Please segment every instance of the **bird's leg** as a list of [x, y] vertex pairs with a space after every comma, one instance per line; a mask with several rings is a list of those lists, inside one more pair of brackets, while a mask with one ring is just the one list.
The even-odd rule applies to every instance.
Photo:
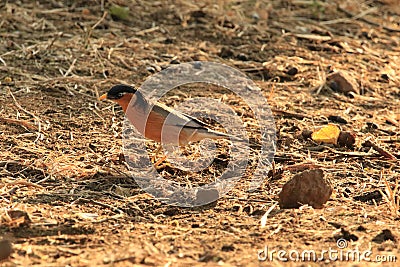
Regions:
[[158, 155], [162, 148], [162, 145], [160, 144], [155, 151], [153, 156], [151, 157], [151, 161], [154, 163], [155, 162]]
[[152, 162], [156, 162], [154, 164], [155, 169], [156, 168], [168, 157], [164, 154], [162, 158], [157, 161], [156, 160], [157, 156], [161, 150], [162, 149], [162, 145], [160, 144], [154, 153], [154, 154], [152, 158]]
[[162, 155], [164, 156], [156, 162], [155, 161], [154, 166], [157, 170], [157, 167], [168, 157], [166, 155]]

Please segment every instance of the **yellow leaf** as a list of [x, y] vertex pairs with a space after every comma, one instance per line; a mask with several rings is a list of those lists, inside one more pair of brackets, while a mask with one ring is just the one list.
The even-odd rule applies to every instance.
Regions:
[[312, 133], [311, 138], [315, 141], [319, 143], [335, 144], [336, 146], [338, 138], [341, 131], [339, 127], [335, 125], [331, 124], [328, 124], [322, 128]]

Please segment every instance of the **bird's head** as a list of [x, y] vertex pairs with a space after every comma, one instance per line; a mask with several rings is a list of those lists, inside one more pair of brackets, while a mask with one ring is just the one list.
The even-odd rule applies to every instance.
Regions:
[[108, 92], [104, 94], [99, 97], [99, 100], [110, 100], [117, 103], [122, 107], [124, 111], [126, 111], [130, 102], [133, 100], [134, 104], [139, 103], [142, 108], [145, 108], [147, 103], [143, 97], [141, 93], [134, 88], [128, 85], [120, 84], [112, 87]]
[[113, 86], [108, 92], [104, 94], [99, 97], [99, 100], [111, 100], [117, 102], [121, 99], [127, 96], [131, 98], [137, 91], [136, 89], [128, 85], [120, 84], [119, 85]]

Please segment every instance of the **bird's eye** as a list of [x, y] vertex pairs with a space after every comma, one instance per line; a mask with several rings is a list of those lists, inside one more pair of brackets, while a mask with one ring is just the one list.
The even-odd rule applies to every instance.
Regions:
[[119, 98], [123, 97], [124, 94], [122, 93], [118, 93], [117, 97]]

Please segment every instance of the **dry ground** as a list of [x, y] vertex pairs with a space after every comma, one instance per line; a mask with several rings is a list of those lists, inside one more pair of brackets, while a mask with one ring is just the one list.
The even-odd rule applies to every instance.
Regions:
[[[0, 143], [0, 236], [12, 241], [14, 252], [1, 266], [128, 266], [139, 265], [162, 266], [223, 266], [295, 265], [300, 263], [259, 262], [256, 254], [267, 245], [270, 250], [336, 249], [336, 239], [348, 239], [348, 249], [372, 250], [371, 260], [378, 255], [395, 255], [399, 261], [400, 228], [397, 182], [400, 177], [399, 160], [389, 160], [373, 149], [363, 146], [364, 140], [370, 140], [399, 159], [400, 47], [400, 6], [397, 0], [365, 1], [300, 1], [296, 0], [254, 1], [155, 1], [101, 0], [37, 1], [20, 0], [0, 2]], [[250, 192], [240, 183], [232, 192], [212, 205], [194, 208], [180, 208], [166, 205], [146, 194], [128, 174], [121, 150], [122, 111], [109, 103], [98, 103], [97, 97], [113, 85], [121, 82], [139, 85], [149, 76], [175, 63], [195, 60], [219, 62], [239, 69], [248, 74], [262, 90], [275, 116], [277, 133], [276, 174], [273, 178], [267, 176], [260, 190]], [[333, 185], [334, 193], [323, 209], [280, 209], [276, 207], [269, 213], [265, 227], [261, 227], [261, 218], [275, 202], [282, 185], [305, 166], [322, 168]], [[301, 132], [327, 123], [331, 115], [340, 116], [348, 121], [341, 128], [357, 135], [354, 148], [324, 147], [299, 137]], [[169, 106], [196, 95], [226, 99], [247, 123], [250, 136], [257, 141], [257, 129], [247, 109], [220, 91], [204, 85], [203, 89], [183, 88], [163, 99]], [[322, 86], [329, 70], [344, 70], [356, 79], [361, 94], [347, 96]], [[129, 8], [129, 16], [124, 18], [104, 13], [116, 4]], [[194, 174], [190, 182], [220, 173], [218, 167], [225, 162], [223, 157], [208, 173]], [[159, 171], [170, 179], [182, 179], [179, 172], [165, 164]], [[343, 266], [350, 263], [332, 261], [325, 255], [323, 261], [307, 265]], [[380, 264], [363, 262], [359, 266]]]

